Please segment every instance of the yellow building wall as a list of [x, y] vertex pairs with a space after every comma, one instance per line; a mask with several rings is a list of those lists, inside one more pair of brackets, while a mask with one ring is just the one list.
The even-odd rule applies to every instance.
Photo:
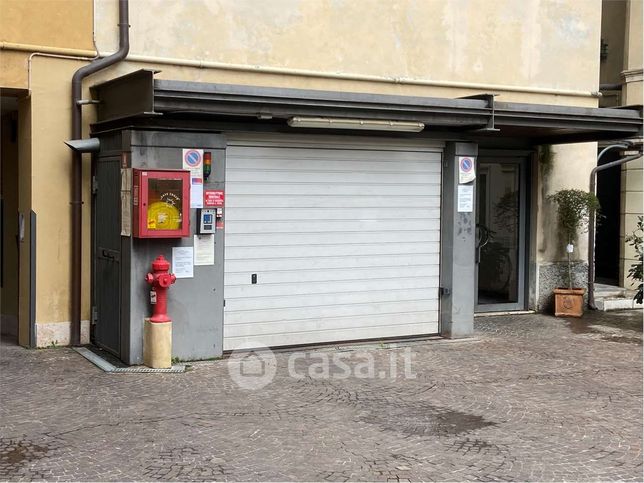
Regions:
[[0, 50], [0, 86], [6, 88], [26, 89], [28, 84], [28, 71], [27, 66], [30, 53], [26, 52], [5, 50]]
[[[24, 240], [20, 243], [18, 312], [19, 316], [19, 344], [29, 345], [30, 295], [30, 261], [29, 242], [31, 234], [29, 218], [32, 207], [37, 216], [37, 235], [36, 321], [69, 320], [69, 304], [65, 304], [69, 282], [66, 287], [51, 282], [60, 276], [64, 280], [70, 257], [48, 259], [52, 252], [69, 250], [69, 239], [59, 239], [55, 220], [69, 218], [69, 180], [65, 179], [58, 187], [53, 187], [38, 175], [56, 167], [49, 165], [49, 154], [59, 150], [63, 139], [69, 138], [69, 120], [62, 124], [60, 113], [47, 111], [46, 97], [52, 95], [57, 97], [50, 107], [58, 110], [58, 103], [66, 103], [69, 111], [70, 76], [62, 80], [55, 75], [61, 70], [58, 64], [38, 81], [49, 85], [44, 90], [39, 86], [19, 99], [18, 110], [19, 158], [19, 211], [24, 215]], [[86, 55], [93, 52], [93, 18], [94, 2], [89, 0], [0, 0], [0, 88], [29, 89], [29, 68], [42, 57], [34, 56], [30, 62], [33, 52], [46, 52], [58, 54], [68, 54], [79, 49], [85, 50]], [[32, 193], [37, 195], [48, 191], [51, 207], [43, 208], [38, 195], [38, 206], [33, 204]], [[60, 302], [47, 305], [52, 299]], [[54, 124], [56, 128], [50, 129], [48, 124]], [[32, 112], [32, 100], [35, 108]]]
[[[71, 222], [70, 218], [71, 168], [71, 150], [62, 142], [70, 138], [71, 121], [70, 80], [74, 72], [85, 63], [80, 61], [38, 58], [33, 63], [31, 104], [32, 122], [32, 208], [37, 216], [37, 297], [36, 306], [37, 322], [57, 322], [70, 320], [70, 238]], [[84, 158], [83, 254], [83, 282], [84, 292], [82, 312], [84, 319], [88, 319], [89, 307], [89, 294], [90, 218], [91, 200], [88, 193], [90, 163], [88, 156]], [[59, 344], [69, 341], [56, 339]]]
[[0, 0], [0, 41], [14, 43], [80, 49], [93, 49], [93, 1], [85, 0]]
[[32, 52], [47, 51], [51, 49], [64, 49], [59, 54], [65, 49], [86, 50], [86, 55], [91, 55], [94, 50], [93, 35], [94, 2], [90, 0], [0, 0], [0, 87], [28, 88], [28, 72], [29, 58]]

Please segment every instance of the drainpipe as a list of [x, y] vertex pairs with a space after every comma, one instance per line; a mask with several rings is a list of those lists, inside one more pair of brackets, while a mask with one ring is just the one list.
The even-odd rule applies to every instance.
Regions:
[[605, 91], [618, 91], [622, 89], [622, 84], [620, 83], [609, 83], [607, 84], [600, 84], [599, 89], [600, 92]]
[[[82, 153], [73, 150], [72, 159], [72, 183], [71, 250], [72, 254], [71, 293], [71, 345], [80, 345], [81, 319], [81, 287], [82, 263]], [[80, 139], [82, 135], [82, 81], [86, 77], [110, 66], [124, 59], [129, 51], [129, 27], [128, 0], [119, 0], [119, 50], [106, 58], [97, 59], [81, 68], [74, 73], [72, 80], [72, 139]]]
[[[597, 310], [594, 295], [595, 292], [594, 288], [595, 270], [595, 222], [596, 214], [593, 208], [589, 213], [589, 220], [588, 259], [588, 305], [591, 310]], [[591, 171], [590, 178], [589, 189], [590, 193], [596, 194], [596, 178], [597, 172], [621, 165], [633, 160], [640, 158], [642, 156], [641, 152], [637, 154], [628, 156], [606, 164], [601, 166], [597, 166]], [[600, 152], [597, 158], [598, 165], [602, 156], [611, 149], [628, 149], [633, 144], [629, 143], [627, 144], [619, 144], [609, 145]]]

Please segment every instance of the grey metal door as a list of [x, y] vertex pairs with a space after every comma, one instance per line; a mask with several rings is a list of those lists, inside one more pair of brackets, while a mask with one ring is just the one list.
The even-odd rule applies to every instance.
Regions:
[[94, 224], [94, 323], [94, 343], [117, 356], [121, 357], [120, 344], [121, 335], [120, 324], [120, 288], [121, 266], [120, 205], [120, 166], [118, 158], [99, 159], [96, 166], [93, 220]]
[[525, 310], [526, 202], [526, 161], [521, 158], [499, 158], [479, 158], [477, 177], [477, 208], [476, 212], [477, 226], [476, 262], [477, 266], [477, 312]]

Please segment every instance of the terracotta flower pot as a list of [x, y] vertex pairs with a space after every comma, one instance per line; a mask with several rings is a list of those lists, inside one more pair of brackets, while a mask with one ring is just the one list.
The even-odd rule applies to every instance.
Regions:
[[565, 288], [554, 288], [555, 302], [555, 316], [560, 317], [581, 317], [583, 314], [583, 297], [585, 292], [585, 288], [575, 288], [571, 289]]

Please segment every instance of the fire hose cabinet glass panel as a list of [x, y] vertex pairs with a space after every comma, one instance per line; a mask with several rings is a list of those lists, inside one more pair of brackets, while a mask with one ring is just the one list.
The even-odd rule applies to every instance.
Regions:
[[175, 238], [186, 237], [190, 236], [189, 217], [189, 194], [190, 172], [185, 170], [144, 170], [134, 169], [133, 174], [133, 199], [134, 211], [133, 236], [140, 238]]

